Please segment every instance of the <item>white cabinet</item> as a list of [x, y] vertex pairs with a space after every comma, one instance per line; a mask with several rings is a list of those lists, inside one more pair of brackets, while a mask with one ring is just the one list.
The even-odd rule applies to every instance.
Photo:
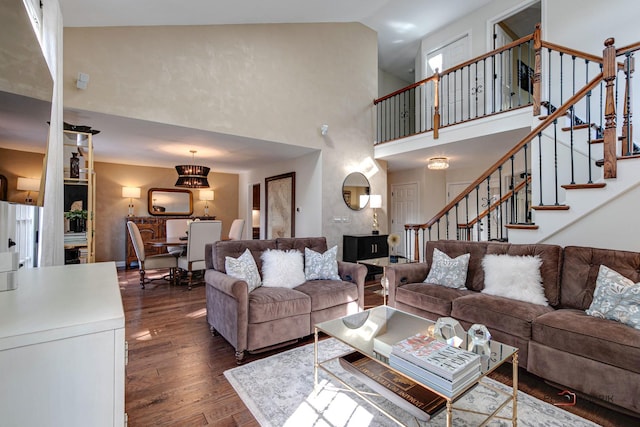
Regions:
[[27, 269], [21, 269], [18, 274], [18, 289], [0, 293], [0, 423], [3, 427], [24, 426], [123, 426], [125, 422], [124, 406], [125, 356], [124, 313], [114, 262]]

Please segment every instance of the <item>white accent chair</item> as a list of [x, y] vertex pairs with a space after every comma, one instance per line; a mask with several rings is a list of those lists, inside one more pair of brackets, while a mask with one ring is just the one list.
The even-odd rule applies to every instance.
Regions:
[[[166, 222], [166, 238], [176, 238], [184, 236], [187, 236], [188, 226], [188, 219], [167, 219]], [[167, 246], [167, 251], [176, 257], [178, 257], [185, 254], [185, 246]]]
[[192, 290], [193, 272], [206, 269], [205, 260], [205, 245], [221, 240], [222, 222], [218, 220], [211, 220], [209, 221], [194, 221], [189, 224], [188, 243], [186, 255], [178, 257], [178, 266], [181, 272], [186, 271], [188, 275], [188, 289]]
[[177, 267], [177, 258], [171, 254], [165, 254], [146, 256], [145, 253], [144, 244], [137, 225], [133, 221], [128, 221], [127, 225], [138, 261], [140, 277], [140, 284], [142, 289], [145, 289], [145, 284], [150, 282], [152, 279], [145, 279], [146, 270], [169, 269], [170, 279], [174, 278]]
[[243, 219], [235, 219], [232, 223], [231, 228], [230, 226], [229, 237], [228, 235], [229, 240], [241, 240], [242, 238], [242, 234], [245, 222], [245, 220]]

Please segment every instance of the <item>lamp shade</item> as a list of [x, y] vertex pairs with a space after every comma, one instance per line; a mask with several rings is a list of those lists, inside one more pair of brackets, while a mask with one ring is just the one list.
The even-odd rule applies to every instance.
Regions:
[[40, 179], [18, 177], [17, 182], [17, 190], [22, 191], [39, 191], [40, 185]]
[[433, 157], [435, 158], [430, 158], [427, 165], [428, 169], [435, 170], [443, 170], [448, 168], [449, 167], [449, 163], [448, 158], [444, 157]]
[[213, 201], [214, 199], [214, 191], [212, 190], [200, 190], [199, 193], [199, 199], [203, 201]]
[[122, 197], [125, 198], [140, 198], [141, 193], [141, 189], [138, 187], [122, 187]]
[[382, 206], [382, 199], [381, 195], [370, 195], [370, 207], [375, 209], [383, 207]]
[[[191, 164], [189, 165], [176, 165], [175, 168], [178, 174], [178, 178], [175, 184], [176, 187], [191, 188], [210, 188], [207, 177], [210, 171], [210, 168], [205, 166]], [[191, 150], [193, 163], [195, 163], [195, 150]]]

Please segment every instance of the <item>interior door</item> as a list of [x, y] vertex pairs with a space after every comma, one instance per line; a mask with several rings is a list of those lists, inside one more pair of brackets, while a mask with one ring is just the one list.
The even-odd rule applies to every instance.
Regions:
[[396, 254], [408, 257], [412, 255], [412, 248], [406, 249], [406, 240], [404, 225], [406, 224], [419, 222], [418, 213], [418, 183], [408, 183], [406, 184], [393, 184], [391, 187], [391, 232], [397, 234], [401, 238], [400, 243], [396, 249]]
[[[497, 58], [493, 60], [494, 74], [493, 90], [495, 91], [495, 97], [494, 99], [496, 104], [491, 106], [491, 110], [495, 112], [504, 110], [510, 108], [512, 100], [513, 88], [513, 82], [512, 59], [509, 51], [505, 51]], [[494, 24], [494, 49], [504, 46], [513, 41], [513, 38], [506, 33], [499, 24]]]

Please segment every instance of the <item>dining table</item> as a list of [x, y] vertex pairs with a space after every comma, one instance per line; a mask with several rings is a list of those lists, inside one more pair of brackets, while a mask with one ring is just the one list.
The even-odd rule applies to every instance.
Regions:
[[188, 245], [188, 236], [182, 236], [178, 237], [174, 236], [172, 237], [168, 237], [149, 239], [144, 243], [154, 247], [180, 246], [185, 247], [189, 246]]

